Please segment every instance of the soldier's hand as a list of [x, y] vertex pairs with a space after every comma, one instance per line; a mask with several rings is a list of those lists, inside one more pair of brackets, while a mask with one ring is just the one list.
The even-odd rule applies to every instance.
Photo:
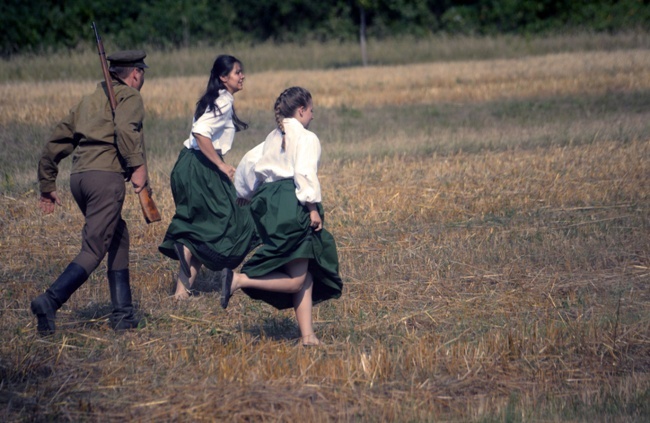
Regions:
[[136, 193], [138, 193], [147, 186], [147, 182], [148, 180], [147, 175], [147, 171], [146, 166], [142, 165], [135, 168], [134, 169], [131, 175], [131, 182], [134, 188]]
[[61, 202], [56, 192], [56, 191], [46, 193], [41, 193], [39, 202], [39, 206], [44, 214], [49, 214], [53, 212], [55, 208], [55, 205], [61, 205]]

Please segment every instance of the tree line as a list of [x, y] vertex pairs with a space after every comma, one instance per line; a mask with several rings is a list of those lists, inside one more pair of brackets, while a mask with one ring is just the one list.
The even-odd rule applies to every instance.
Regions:
[[0, 5], [0, 54], [5, 57], [15, 54], [73, 49], [92, 41], [90, 23], [95, 20], [103, 36], [108, 36], [120, 49], [145, 45], [162, 48], [174, 48], [210, 44], [220, 44], [237, 41], [250, 42], [273, 41], [282, 42], [358, 40], [361, 24], [368, 37], [380, 38], [406, 35], [422, 37], [438, 33], [472, 35], [518, 34], [533, 35], [567, 30], [614, 31], [634, 29], [648, 30], [650, 26], [650, 0], [322, 0], [318, 1], [296, 0], [239, 0], [235, 1], [193, 0], [143, 0], [132, 2], [121, 0], [4, 0]]

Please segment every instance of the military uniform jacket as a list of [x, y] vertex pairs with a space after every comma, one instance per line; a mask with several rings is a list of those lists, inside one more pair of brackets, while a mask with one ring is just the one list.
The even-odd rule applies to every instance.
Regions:
[[145, 163], [144, 135], [142, 125], [144, 117], [144, 105], [139, 91], [119, 81], [112, 81], [117, 104], [114, 119], [111, 110], [104, 82], [98, 83], [96, 90], [92, 94], [85, 96], [55, 128], [43, 149], [38, 168], [38, 177], [41, 192], [51, 192], [56, 190], [56, 178], [58, 174], [58, 163], [73, 152], [71, 174], [92, 170], [106, 171], [126, 174], [130, 168], [136, 167]]

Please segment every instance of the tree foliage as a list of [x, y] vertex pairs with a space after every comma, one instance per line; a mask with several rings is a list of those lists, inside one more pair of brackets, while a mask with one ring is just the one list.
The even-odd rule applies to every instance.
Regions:
[[348, 40], [357, 38], [361, 5], [365, 11], [368, 37], [384, 37], [402, 35], [424, 36], [435, 33], [488, 35], [505, 33], [534, 34], [567, 29], [585, 29], [597, 31], [614, 31], [633, 28], [650, 29], [650, 0], [323, 0], [316, 2], [300, 0], [248, 0], [226, 1], [192, 0], [142, 0], [138, 2], [126, 2], [122, 0], [30, 0], [4, 0], [0, 5], [0, 54], [5, 56], [17, 53], [73, 48], [91, 41], [90, 22], [95, 21], [102, 32], [122, 48], [146, 45], [170, 48], [200, 44], [221, 43], [236, 41], [257, 42], [261, 41]]

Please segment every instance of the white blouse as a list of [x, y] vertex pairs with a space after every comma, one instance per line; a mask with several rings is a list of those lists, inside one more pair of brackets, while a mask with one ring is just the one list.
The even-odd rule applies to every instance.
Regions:
[[225, 90], [219, 90], [219, 96], [215, 102], [218, 109], [212, 108], [206, 110], [198, 120], [193, 119], [192, 127], [189, 138], [184, 142], [184, 146], [189, 149], [200, 150], [197, 141], [193, 134], [194, 133], [202, 135], [211, 140], [215, 150], [220, 150], [223, 156], [231, 149], [236, 130], [232, 118], [234, 98], [232, 94]]
[[321, 202], [321, 191], [317, 173], [321, 150], [319, 139], [314, 133], [304, 128], [300, 122], [293, 118], [284, 118], [283, 123], [286, 132], [285, 141], [285, 151], [281, 149], [282, 135], [279, 129], [272, 131], [267, 137], [265, 141], [246, 154], [238, 166], [235, 177], [235, 185], [238, 195], [243, 198], [251, 199], [256, 188], [263, 183], [292, 178], [296, 187], [296, 195], [301, 204]]

